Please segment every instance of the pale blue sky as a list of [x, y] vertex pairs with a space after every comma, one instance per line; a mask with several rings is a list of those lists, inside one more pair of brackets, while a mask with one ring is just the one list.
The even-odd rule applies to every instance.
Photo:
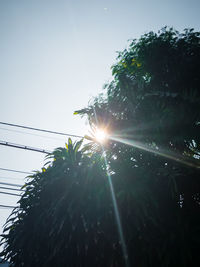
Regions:
[[[200, 26], [199, 16], [200, 12], [200, 5], [198, 0], [152, 0], [132, 0], [106, 0], [11, 0], [0, 0], [0, 88], [1, 92], [0, 103], [0, 121], [2, 121], [58, 131], [68, 132], [80, 135], [85, 133], [85, 121], [72, 114], [74, 110], [85, 107], [92, 96], [96, 96], [101, 90], [104, 83], [111, 79], [111, 65], [115, 62], [116, 52], [122, 50], [126, 47], [128, 39], [137, 38], [142, 34], [151, 30], [156, 31], [165, 25], [174, 26], [177, 30], [192, 27], [199, 31]], [[29, 171], [41, 168], [45, 155], [32, 152], [19, 150], [0, 146], [0, 167]], [[0, 126], [0, 140], [4, 140], [17, 143], [51, 150], [56, 147], [64, 145], [65, 139], [58, 140], [50, 139], [6, 131], [4, 126]], [[0, 172], [0, 181], [15, 182], [20, 182], [20, 180], [3, 179], [2, 177], [22, 178], [25, 176], [12, 173]], [[16, 197], [0, 195], [0, 204], [15, 205]], [[0, 209], [0, 232], [3, 224], [10, 211]]]

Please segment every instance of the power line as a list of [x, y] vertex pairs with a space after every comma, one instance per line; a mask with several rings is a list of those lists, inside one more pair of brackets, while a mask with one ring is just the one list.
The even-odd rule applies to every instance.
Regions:
[[16, 196], [22, 196], [19, 194], [11, 193], [0, 191], [0, 194], [6, 194]]
[[0, 184], [5, 185], [17, 187], [21, 187], [20, 188], [24, 185], [17, 184], [14, 184], [10, 183], [0, 182]]
[[0, 208], [12, 208], [12, 209], [16, 207], [13, 206], [5, 205], [0, 204]]
[[85, 137], [77, 135], [66, 133], [54, 131], [43, 129], [31, 127], [22, 125], [8, 123], [4, 122], [0, 122], [0, 124], [9, 126], [21, 128], [26, 129], [37, 131], [48, 133], [55, 134], [59, 135], [68, 136], [79, 138], [83, 138]]
[[6, 171], [19, 173], [26, 174], [34, 174], [30, 172], [16, 170], [4, 168], [0, 168], [0, 170]]
[[46, 150], [32, 147], [19, 144], [12, 143], [5, 141], [0, 140], [0, 145], [12, 147], [20, 149], [32, 151], [42, 153], [49, 154], [53, 152]]
[[24, 177], [16, 178], [12, 177], [0, 176], [0, 179], [3, 179], [8, 180], [6, 179], [10, 180], [14, 180], [23, 181], [23, 179], [26, 179]]
[[63, 142], [63, 139], [55, 137], [46, 136], [39, 134], [30, 133], [16, 130], [10, 129], [8, 129], [0, 127], [0, 130], [6, 130], [4, 131], [14, 132], [22, 134], [35, 136], [40, 137], [47, 139], [60, 140], [60, 141], [62, 140]]
[[12, 190], [17, 191], [23, 191], [24, 193], [25, 190], [13, 188], [5, 187], [1, 187], [0, 185], [0, 189]]

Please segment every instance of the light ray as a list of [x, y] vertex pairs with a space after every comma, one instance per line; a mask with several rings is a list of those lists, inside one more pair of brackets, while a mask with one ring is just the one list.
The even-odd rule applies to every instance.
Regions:
[[109, 139], [115, 141], [134, 147], [138, 148], [145, 151], [153, 153], [158, 155], [175, 161], [185, 165], [199, 169], [200, 169], [200, 166], [193, 163], [187, 160], [182, 156], [178, 155], [177, 153], [165, 151], [164, 149], [154, 149], [148, 146], [141, 143], [142, 142], [135, 141], [128, 139], [113, 136], [109, 136]]
[[[120, 217], [119, 210], [118, 208], [116, 199], [111, 177], [108, 171], [109, 164], [108, 164], [105, 150], [102, 143], [100, 143], [102, 150], [102, 152], [104, 159], [108, 181], [110, 189], [112, 201], [113, 203], [115, 217], [116, 219], [118, 232], [121, 245], [122, 249], [122, 251], [126, 267], [129, 267], [129, 259], [126, 245], [124, 236], [121, 222]], [[98, 121], [95, 109], [94, 107], [93, 109], [97, 127], [98, 125]]]
[[122, 250], [125, 262], [126, 267], [129, 267], [129, 263], [128, 254], [124, 237], [123, 230], [121, 223], [120, 216], [118, 208], [117, 203], [113, 186], [111, 177], [107, 169], [108, 169], [108, 165], [109, 166], [107, 161], [106, 154], [103, 147], [102, 146], [104, 160], [105, 162], [107, 173], [108, 180], [111, 193], [112, 200], [114, 209], [114, 211], [116, 219], [118, 231], [120, 239], [121, 247], [122, 245]]

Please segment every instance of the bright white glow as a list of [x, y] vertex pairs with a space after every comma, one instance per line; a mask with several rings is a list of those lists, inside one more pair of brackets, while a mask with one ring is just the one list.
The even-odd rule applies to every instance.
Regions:
[[95, 138], [97, 141], [102, 143], [103, 142], [104, 142], [107, 137], [107, 135], [105, 131], [101, 129], [102, 130], [98, 129], [95, 131]]

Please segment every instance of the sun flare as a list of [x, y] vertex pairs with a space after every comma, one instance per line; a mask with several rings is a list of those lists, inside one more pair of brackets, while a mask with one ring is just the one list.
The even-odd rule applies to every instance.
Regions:
[[100, 129], [98, 129], [96, 130], [94, 135], [96, 140], [101, 143], [102, 143], [106, 140], [107, 136], [107, 134], [104, 130]]

